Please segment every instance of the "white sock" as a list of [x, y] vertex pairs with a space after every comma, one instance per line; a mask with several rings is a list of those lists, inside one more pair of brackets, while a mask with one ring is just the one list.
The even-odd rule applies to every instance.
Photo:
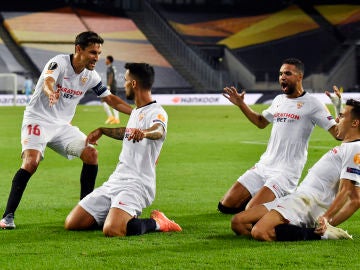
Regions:
[[110, 111], [110, 106], [105, 102], [103, 102], [103, 106], [106, 113], [108, 117], [112, 116], [111, 109]]
[[118, 119], [119, 119], [119, 111], [118, 111], [114, 109], [113, 108], [113, 113], [115, 118]]

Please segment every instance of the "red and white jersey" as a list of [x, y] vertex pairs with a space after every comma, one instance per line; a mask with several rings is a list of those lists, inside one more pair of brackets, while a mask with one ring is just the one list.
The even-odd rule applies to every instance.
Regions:
[[284, 94], [276, 96], [270, 107], [261, 113], [273, 125], [267, 148], [258, 162], [277, 171], [283, 171], [298, 178], [301, 176], [302, 171], [307, 159], [309, 138], [316, 124], [326, 130], [336, 124], [327, 107], [316, 98], [307, 93], [297, 98], [291, 99]]
[[[103, 84], [99, 75], [95, 70], [84, 69], [80, 74], [75, 73], [71, 63], [71, 59], [72, 55], [61, 54], [54, 57], [47, 62], [36, 85], [34, 93], [24, 113], [24, 118], [29, 118], [41, 120], [57, 124], [70, 123], [75, 113], [76, 107], [81, 99], [90, 88], [100, 97], [104, 97], [110, 95], [110, 91]], [[49, 104], [49, 99], [45, 94], [43, 90], [44, 79], [51, 76], [55, 81], [54, 91], [60, 91], [60, 97], [57, 103], [50, 107]]]
[[[161, 105], [155, 102], [139, 108], [133, 109], [127, 124], [122, 146], [122, 150], [119, 157], [119, 162], [116, 169], [105, 185], [111, 186], [113, 185], [117, 186], [119, 185], [124, 186], [137, 187], [137, 191], [140, 197], [145, 197], [149, 202], [154, 201], [156, 189], [156, 178], [155, 167], [166, 136], [167, 129], [168, 115]], [[162, 138], [157, 140], [144, 139], [139, 142], [134, 142], [127, 139], [132, 129], [147, 129], [159, 122], [164, 128], [165, 132]]]
[[334, 148], [325, 154], [309, 171], [305, 178], [297, 188], [296, 193], [301, 193], [305, 194], [309, 197], [312, 196], [316, 201], [318, 205], [328, 208], [334, 199], [338, 191], [339, 179], [346, 179], [354, 181], [358, 186], [360, 183], [360, 141], [350, 142], [342, 143], [341, 145]]

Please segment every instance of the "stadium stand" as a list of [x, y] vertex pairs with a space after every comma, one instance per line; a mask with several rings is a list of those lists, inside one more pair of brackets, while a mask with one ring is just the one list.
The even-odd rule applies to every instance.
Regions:
[[[277, 77], [279, 65], [285, 57], [298, 57], [304, 61], [306, 69], [304, 86], [315, 91], [321, 91], [336, 83], [347, 89], [355, 88], [360, 84], [359, 79], [360, 53], [358, 48], [360, 37], [360, 6], [358, 1], [344, 0], [287, 1], [239, 0], [222, 0], [216, 1], [204, 0], [188, 1], [162, 0], [68, 1], [54, 0], [52, 9], [49, 2], [40, 12], [26, 1], [22, 1], [27, 11], [23, 10], [2, 8], [2, 13], [6, 24], [14, 38], [36, 65], [38, 69], [42, 69], [44, 62], [51, 56], [58, 53], [71, 51], [74, 34], [84, 29], [90, 29], [101, 33], [105, 39], [104, 54], [114, 54], [115, 64], [121, 76], [123, 63], [127, 61], [145, 61], [153, 64], [158, 75], [154, 90], [161, 92], [186, 92], [190, 91], [205, 92], [221, 91], [222, 87], [229, 84], [255, 91], [273, 90], [278, 88]], [[100, 61], [97, 68], [101, 73], [105, 68], [104, 63]]]
[[[36, 66], [38, 70], [42, 70], [46, 62], [50, 58], [59, 53], [71, 53], [73, 50], [73, 41], [76, 34], [83, 31], [90, 30], [95, 31], [101, 34], [105, 41], [102, 54], [105, 55], [112, 54], [115, 60], [114, 64], [118, 72], [119, 87], [122, 87], [122, 76], [124, 72], [124, 67], [125, 62], [147, 62], [153, 65], [157, 74], [153, 88], [154, 92], [161, 91], [165, 91], [172, 92], [179, 89], [191, 89], [191, 85], [184, 80], [172, 67], [162, 55], [158, 53], [132, 21], [128, 18], [109, 15], [71, 7], [64, 7], [56, 9], [36, 12], [37, 11], [5, 11], [1, 12], [5, 22], [13, 38], [24, 50]], [[105, 74], [106, 68], [104, 59], [98, 62], [97, 69], [101, 76], [105, 79]]]
[[[180, 11], [166, 5], [159, 7], [160, 12], [172, 27], [189, 43], [205, 49], [208, 54], [213, 53], [215, 59], [222, 59], [220, 44], [231, 50], [242, 63], [254, 74], [257, 82], [277, 81], [278, 75], [278, 67], [283, 59], [289, 57], [298, 57], [304, 61], [306, 68], [306, 75], [319, 74], [330, 74], [337, 64], [348, 51], [352, 51], [353, 58], [360, 59], [353, 47], [360, 38], [360, 5], [349, 4], [304, 6], [291, 4], [279, 7], [275, 10], [249, 13], [249, 11], [224, 13], [218, 8], [216, 12], [207, 10], [200, 12], [192, 12]], [[350, 88], [359, 83], [359, 76], [352, 71], [352, 79], [344, 83]], [[311, 88], [313, 79], [308, 79], [308, 84]], [[260, 88], [259, 82], [254, 88]], [[270, 84], [265, 84], [266, 88]]]

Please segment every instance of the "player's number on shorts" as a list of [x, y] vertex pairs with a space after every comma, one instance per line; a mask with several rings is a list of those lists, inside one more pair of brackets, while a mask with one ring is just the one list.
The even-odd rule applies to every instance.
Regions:
[[35, 126], [29, 125], [27, 126], [28, 130], [28, 135], [32, 135], [39, 136], [40, 134], [40, 132], [39, 125], [33, 125]]

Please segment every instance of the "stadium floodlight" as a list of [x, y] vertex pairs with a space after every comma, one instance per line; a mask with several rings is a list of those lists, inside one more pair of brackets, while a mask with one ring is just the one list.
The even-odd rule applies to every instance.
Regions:
[[14, 73], [0, 73], [0, 93], [12, 93], [13, 95], [13, 102], [14, 106], [16, 106], [17, 98], [17, 75]]

